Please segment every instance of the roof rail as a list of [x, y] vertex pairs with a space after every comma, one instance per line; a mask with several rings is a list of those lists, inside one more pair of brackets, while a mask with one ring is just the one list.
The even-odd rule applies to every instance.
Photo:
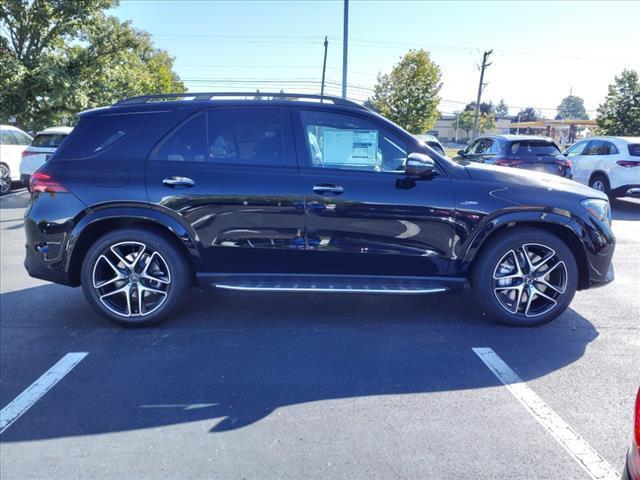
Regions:
[[214, 100], [216, 97], [221, 99], [233, 97], [251, 97], [246, 100], [277, 99], [308, 99], [318, 101], [322, 103], [326, 101], [330, 102], [336, 105], [341, 105], [354, 107], [362, 109], [367, 109], [367, 107], [350, 100], [339, 97], [324, 95], [312, 94], [290, 93], [242, 92], [188, 92], [184, 93], [156, 94], [130, 97], [113, 104], [119, 106], [168, 101], [203, 101]]

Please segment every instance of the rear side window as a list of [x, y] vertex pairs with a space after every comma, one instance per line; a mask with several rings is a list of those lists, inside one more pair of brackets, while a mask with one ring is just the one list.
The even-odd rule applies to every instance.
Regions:
[[611, 143], [606, 141], [600, 140], [593, 140], [585, 151], [583, 155], [606, 155], [617, 154], [618, 152], [617, 148]]
[[214, 109], [207, 112], [208, 134], [208, 161], [216, 163], [280, 166], [285, 166], [282, 121], [282, 115], [280, 109], [244, 109], [232, 110]]
[[20, 131], [12, 131], [13, 135], [16, 140], [17, 145], [28, 145], [31, 143], [32, 139], [31, 137], [24, 133]]
[[0, 144], [5, 145], [13, 145], [17, 144], [17, 140], [14, 137], [11, 131], [5, 130], [4, 131], [0, 131]]
[[532, 156], [539, 155], [555, 155], [561, 153], [559, 148], [552, 142], [541, 140], [526, 140], [512, 143], [508, 150], [511, 155], [525, 156], [532, 155]]
[[154, 160], [203, 162], [206, 160], [206, 137], [205, 116], [202, 112], [187, 121], [167, 138], [153, 157]]
[[629, 152], [631, 156], [640, 156], [640, 144], [632, 144], [628, 145]]
[[88, 117], [81, 117], [80, 121], [58, 151], [56, 158], [77, 159], [92, 157], [101, 153], [120, 142], [125, 138], [146, 126], [157, 114], [156, 112], [145, 112], [143, 113], [105, 114]]
[[31, 146], [45, 148], [56, 148], [60, 145], [62, 141], [67, 135], [65, 134], [38, 134], [34, 139], [31, 144]]

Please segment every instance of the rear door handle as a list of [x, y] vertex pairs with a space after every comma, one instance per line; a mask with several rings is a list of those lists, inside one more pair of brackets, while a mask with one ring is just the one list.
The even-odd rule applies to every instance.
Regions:
[[187, 187], [191, 187], [195, 185], [195, 181], [191, 178], [179, 176], [174, 176], [163, 179], [162, 183], [166, 186], [173, 188]]
[[318, 184], [313, 186], [313, 190], [316, 194], [323, 195], [339, 195], [343, 193], [345, 189], [341, 186], [328, 184]]

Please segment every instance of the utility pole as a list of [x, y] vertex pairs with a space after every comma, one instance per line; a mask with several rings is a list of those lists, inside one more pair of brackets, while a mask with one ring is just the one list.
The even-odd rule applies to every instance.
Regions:
[[321, 93], [321, 97], [323, 97], [324, 93], [325, 80], [326, 66], [327, 56], [328, 40], [326, 36], [325, 35], [324, 46], [324, 53], [323, 68], [322, 72]]
[[459, 113], [456, 113], [456, 123], [455, 138], [454, 140], [457, 144], [458, 140], [458, 127]]
[[347, 67], [348, 45], [348, 4], [349, 0], [344, 0], [343, 32], [343, 57], [342, 80], [342, 98], [347, 98]]
[[476, 106], [474, 120], [473, 135], [473, 139], [477, 138], [478, 128], [478, 123], [482, 91], [484, 86], [483, 82], [484, 78], [484, 73], [486, 68], [492, 64], [487, 62], [488, 58], [492, 54], [492, 50], [483, 52], [483, 57], [482, 64], [480, 68], [480, 79], [477, 96]]

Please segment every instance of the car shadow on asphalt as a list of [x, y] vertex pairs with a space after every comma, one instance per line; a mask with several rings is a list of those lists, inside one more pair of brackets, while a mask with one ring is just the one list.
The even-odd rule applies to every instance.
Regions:
[[[571, 309], [550, 324], [536, 328], [513, 328], [497, 325], [482, 315], [467, 293], [435, 296], [268, 294], [193, 290], [173, 318], [159, 326], [141, 329], [125, 329], [112, 325], [91, 311], [80, 291], [50, 284], [1, 295], [2, 386], [21, 385], [18, 392], [36, 378], [20, 378], [23, 362], [35, 354], [58, 358], [70, 351], [90, 352], [85, 360], [1, 436], [3, 442], [22, 441], [121, 432], [205, 421], [202, 433], [220, 434], [248, 426], [264, 419], [277, 409], [286, 418], [288, 406], [333, 400], [478, 389], [499, 386], [499, 382], [472, 352], [473, 347], [492, 347], [526, 382], [547, 375], [576, 362], [599, 334], [589, 321]], [[349, 422], [348, 408], [358, 409], [357, 402], [347, 402], [345, 422]]]
[[611, 204], [612, 216], [613, 220], [633, 220], [637, 221], [640, 220], [640, 199], [622, 198], [619, 199], [612, 199]]

